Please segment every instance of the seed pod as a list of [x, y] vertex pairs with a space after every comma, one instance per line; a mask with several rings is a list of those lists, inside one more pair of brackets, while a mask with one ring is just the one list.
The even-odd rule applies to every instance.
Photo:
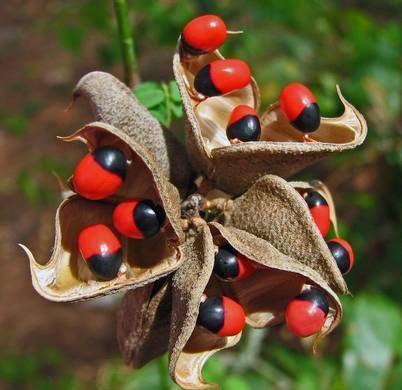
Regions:
[[184, 110], [187, 118], [186, 133], [186, 146], [190, 160], [193, 166], [210, 180], [214, 186], [232, 195], [241, 195], [260, 177], [266, 174], [273, 174], [286, 178], [328, 155], [332, 153], [355, 148], [363, 142], [367, 133], [367, 126], [363, 115], [345, 99], [337, 86], [338, 96], [344, 107], [344, 113], [338, 118], [321, 118], [321, 126], [310, 136], [316, 142], [305, 142], [302, 134], [290, 124], [279, 104], [275, 103], [269, 106], [260, 118], [261, 132], [259, 142], [237, 144], [231, 145], [226, 135], [226, 127], [233, 109], [239, 105], [248, 105], [257, 111], [259, 103], [259, 90], [253, 79], [248, 87], [223, 96], [216, 96], [199, 102], [192, 90], [193, 80], [199, 70], [221, 56], [217, 52], [196, 58], [189, 62], [181, 61], [180, 53], [178, 49], [173, 60], [173, 70], [182, 97]]
[[158, 281], [137, 289], [127, 292], [120, 305], [117, 315], [117, 339], [125, 362], [135, 368], [140, 368], [153, 359], [159, 357], [167, 351], [168, 345], [170, 325], [171, 303], [171, 282], [170, 277], [158, 280]]
[[260, 138], [261, 129], [259, 120], [258, 115], [253, 108], [245, 105], [238, 105], [232, 112], [226, 129], [226, 133], [229, 140], [236, 139], [245, 142], [252, 141], [256, 141]]
[[332, 286], [342, 293], [348, 292], [346, 284], [330, 252], [311, 215], [306, 203], [295, 188], [284, 180], [276, 176], [268, 175], [258, 180], [245, 194], [234, 200], [231, 224], [269, 242], [281, 252], [315, 270]]
[[86, 155], [78, 164], [74, 172], [72, 182], [75, 191], [85, 198], [93, 200], [99, 200], [113, 195], [123, 183], [126, 175], [127, 167], [127, 163], [124, 154], [117, 149], [107, 146], [103, 146]]
[[115, 209], [113, 215], [113, 223], [117, 230], [122, 234], [128, 237], [136, 239], [142, 239], [152, 237], [159, 232], [165, 220], [165, 212], [161, 207], [150, 200], [140, 200], [136, 199], [120, 203]]
[[179, 386], [186, 389], [216, 388], [216, 386], [205, 382], [202, 376], [202, 367], [209, 356], [221, 349], [231, 347], [239, 341], [241, 333], [235, 336], [223, 337], [203, 330], [196, 326], [199, 315], [199, 303], [203, 295], [211, 296], [222, 295], [222, 287], [217, 279], [211, 276], [214, 260], [213, 245], [229, 244], [244, 256], [260, 264], [261, 268], [248, 278], [232, 283], [225, 288], [225, 295], [233, 298], [245, 309], [247, 325], [262, 327], [277, 324], [283, 321], [287, 303], [302, 291], [305, 285], [316, 285], [328, 295], [330, 310], [323, 329], [317, 337], [321, 337], [331, 331], [340, 320], [342, 313], [340, 302], [336, 295], [316, 271], [281, 253], [266, 241], [233, 227], [224, 227], [217, 223], [211, 223], [209, 227], [203, 226], [197, 235], [186, 242], [185, 256], [186, 260], [173, 276], [171, 328], [169, 346], [169, 368], [172, 377]]
[[210, 53], [219, 48], [224, 42], [227, 36], [227, 29], [223, 20], [219, 17], [215, 15], [204, 15], [193, 19], [185, 26], [181, 35], [181, 41], [182, 49], [187, 53], [194, 56]]
[[344, 274], [348, 273], [352, 268], [354, 264], [354, 255], [353, 250], [349, 243], [344, 240], [339, 238], [335, 238], [328, 241], [327, 243], [328, 247], [336, 262], [341, 273]]
[[[148, 151], [135, 142], [123, 132], [107, 124], [95, 122], [86, 126], [71, 136], [62, 138], [66, 141], [79, 140], [85, 142], [91, 152], [104, 145], [110, 145], [122, 151], [129, 162], [126, 179], [115, 195], [106, 202], [96, 202], [87, 200], [75, 195], [62, 202], [56, 213], [55, 238], [54, 249], [50, 260], [44, 265], [37, 262], [32, 254], [26, 247], [22, 246], [29, 258], [33, 285], [39, 294], [52, 301], [75, 301], [112, 293], [121, 290], [140, 287], [168, 274], [181, 265], [182, 255], [180, 244], [184, 238], [180, 223], [180, 204], [179, 195], [175, 187], [169, 183]], [[99, 280], [90, 270], [78, 251], [77, 242], [80, 231], [93, 224], [103, 224], [109, 227], [113, 226], [113, 217], [114, 204], [133, 198], [146, 198], [162, 206], [166, 214], [166, 223], [163, 230], [147, 240], [133, 240], [117, 235], [123, 249], [123, 269], [115, 278], [109, 281]]]
[[163, 128], [156, 118], [140, 103], [129, 88], [112, 75], [104, 72], [95, 71], [83, 76], [76, 85], [73, 95], [74, 100], [81, 96], [85, 97], [89, 101], [96, 120], [107, 123], [119, 129], [132, 139], [148, 150], [159, 166], [161, 171], [182, 193], [186, 193], [189, 183], [191, 171], [184, 148], [177, 140], [169, 130]]

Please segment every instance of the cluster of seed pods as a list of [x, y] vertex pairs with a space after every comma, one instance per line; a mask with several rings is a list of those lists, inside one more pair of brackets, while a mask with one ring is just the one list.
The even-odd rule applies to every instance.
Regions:
[[[215, 96], [220, 96], [245, 87], [251, 80], [251, 73], [248, 65], [240, 59], [224, 59], [213, 61], [200, 69], [194, 79], [194, 88], [200, 100]], [[325, 295], [316, 288], [311, 288], [293, 299], [288, 305], [286, 311], [286, 322], [290, 331], [297, 336], [304, 337], [318, 333], [324, 325], [329, 308]], [[225, 42], [228, 32], [224, 21], [216, 15], [204, 15], [190, 21], [185, 27], [181, 36], [182, 57], [188, 62], [201, 55], [214, 52]], [[307, 134], [316, 131], [320, 125], [320, 110], [315, 97], [307, 87], [300, 83], [292, 83], [285, 86], [280, 93], [280, 106], [289, 123], [298, 130], [306, 135], [305, 140], [309, 140]], [[209, 297], [201, 303], [198, 324], [221, 336], [233, 336], [242, 330], [245, 323], [245, 314], [240, 305], [228, 297]], [[232, 143], [258, 141], [260, 137], [261, 127], [258, 114], [253, 108], [246, 105], [238, 105], [232, 111], [226, 130], [227, 137]], [[214, 272], [216, 276], [225, 281], [241, 280], [256, 270], [250, 261], [237, 253], [232, 247], [220, 247], [216, 254]], [[309, 208], [316, 225], [324, 238], [328, 235], [331, 223], [329, 206], [324, 197], [317, 191], [307, 190], [302, 194]], [[349, 272], [353, 265], [354, 257], [351, 246], [344, 240], [337, 238], [328, 241], [328, 246], [342, 274]]]
[[354, 253], [349, 243], [338, 236], [334, 205], [329, 192], [321, 182], [286, 182], [287, 177], [329, 153], [352, 148], [363, 142], [367, 132], [364, 117], [337, 91], [346, 112], [339, 118], [321, 118], [317, 101], [308, 87], [296, 82], [284, 86], [277, 101], [259, 116], [259, 91], [248, 65], [240, 59], [224, 59], [218, 50], [230, 34], [223, 20], [216, 15], [204, 15], [189, 22], [182, 32], [173, 61], [173, 68], [186, 115], [185, 148], [137, 101], [131, 90], [110, 74], [93, 71], [80, 80], [74, 91], [74, 97], [82, 96], [88, 99], [98, 121], [86, 125], [64, 141], [85, 141], [90, 152], [79, 162], [69, 183], [74, 193], [62, 202], [56, 213], [55, 245], [51, 258], [45, 265], [36, 261], [29, 249], [23, 246], [29, 257], [34, 288], [45, 298], [55, 301], [77, 301], [128, 289], [119, 312], [118, 339], [125, 360], [137, 369], [169, 349], [169, 371], [175, 382], [184, 388], [207, 388], [201, 373], [202, 366], [212, 353], [237, 343], [246, 324], [258, 328], [284, 323], [296, 337], [316, 336], [316, 340], [328, 333], [338, 324], [342, 316], [342, 307], [335, 290], [346, 294], [348, 290], [342, 275], [350, 271], [354, 263]]
[[[223, 95], [247, 86], [251, 80], [251, 74], [249, 66], [243, 61], [239, 59], [223, 59], [215, 60], [201, 68], [196, 75], [194, 81], [194, 88], [201, 100], [210, 97]], [[190, 61], [194, 58], [201, 55], [214, 52], [225, 42], [227, 35], [227, 29], [223, 20], [215, 15], [204, 15], [189, 22], [184, 29], [181, 36], [181, 48], [186, 61]], [[315, 97], [307, 87], [300, 83], [292, 83], [285, 86], [280, 94], [280, 107], [291, 125], [305, 134], [313, 132], [320, 127], [320, 110]], [[257, 112], [251, 107], [244, 105], [238, 105], [233, 109], [226, 130], [228, 139], [235, 143], [240, 142], [258, 141], [260, 137], [261, 126]], [[306, 140], [309, 140], [307, 135]]]
[[[90, 200], [102, 200], [114, 195], [122, 185], [126, 176], [128, 163], [124, 155], [119, 149], [109, 146], [103, 146], [86, 155], [78, 164], [72, 178], [73, 187], [76, 192], [83, 197]], [[109, 227], [103, 224], [94, 224], [84, 228], [80, 233], [78, 239], [78, 246], [83, 258], [94, 275], [101, 280], [111, 280], [117, 276], [123, 261], [122, 248], [120, 241]], [[163, 208], [148, 199], [132, 199], [121, 203], [116, 206], [113, 213], [113, 224], [115, 229], [124, 236], [134, 239], [145, 239], [156, 235], [164, 225], [165, 215]]]

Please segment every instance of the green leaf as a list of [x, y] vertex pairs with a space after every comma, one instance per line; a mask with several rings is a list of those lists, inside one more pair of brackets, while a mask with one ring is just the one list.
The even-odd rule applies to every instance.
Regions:
[[172, 101], [171, 108], [172, 112], [174, 116], [174, 117], [178, 118], [182, 118], [183, 116], [183, 109], [181, 104], [177, 104], [173, 102]]
[[172, 101], [176, 102], [177, 103], [181, 103], [181, 97], [177, 84], [174, 80], [171, 80], [169, 83], [169, 93], [171, 97]]
[[165, 101], [165, 95], [160, 85], [156, 83], [152, 82], [144, 82], [146, 83], [141, 83], [136, 86], [134, 90], [134, 94], [143, 105], [148, 109], [153, 108]]
[[168, 123], [168, 117], [167, 112], [166, 105], [160, 105], [156, 107], [149, 110], [152, 115], [163, 125], [166, 127], [167, 127], [171, 124]]
[[347, 306], [346, 316], [347, 324], [345, 342], [346, 347], [343, 359], [343, 372], [345, 381], [352, 389], [383, 389], [384, 385], [398, 347], [402, 342], [401, 314], [397, 305], [381, 296], [367, 294], [357, 298]]

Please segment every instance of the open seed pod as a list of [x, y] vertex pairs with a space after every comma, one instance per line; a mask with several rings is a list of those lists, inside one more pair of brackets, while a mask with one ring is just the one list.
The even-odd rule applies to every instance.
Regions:
[[309, 136], [315, 142], [303, 142], [303, 135], [289, 124], [278, 103], [272, 104], [261, 117], [261, 135], [259, 141], [231, 144], [226, 135], [226, 129], [232, 109], [237, 105], [242, 104], [248, 105], [258, 110], [259, 98], [258, 88], [254, 81], [247, 87], [229, 94], [206, 99], [199, 104], [192, 91], [194, 76], [200, 67], [222, 56], [217, 52], [196, 57], [190, 61], [184, 61], [177, 48], [173, 62], [174, 75], [178, 84], [188, 122], [186, 128], [186, 145], [189, 157], [195, 168], [200, 171], [219, 188], [233, 195], [238, 195], [247, 190], [252, 183], [265, 174], [274, 174], [286, 178], [313, 163], [332, 153], [354, 148], [363, 142], [367, 133], [367, 126], [363, 115], [345, 99], [337, 86], [338, 95], [344, 107], [344, 113], [338, 118], [321, 118], [321, 126]]
[[151, 360], [160, 356], [166, 352], [168, 348], [168, 344], [170, 327], [171, 303], [171, 279], [161, 279], [156, 282], [134, 290], [127, 292], [122, 301], [117, 316], [117, 339], [125, 362], [135, 368], [140, 368]]
[[[113, 146], [122, 151], [128, 162], [127, 174], [124, 183], [114, 196], [102, 201], [90, 201], [75, 195], [63, 201], [56, 212], [55, 229], [55, 241], [52, 256], [46, 264], [38, 263], [30, 251], [23, 246], [30, 260], [33, 285], [39, 294], [52, 301], [77, 301], [122, 290], [140, 287], [168, 274], [177, 268], [183, 259], [179, 244], [184, 239], [180, 224], [180, 198], [177, 190], [164, 176], [148, 150], [135, 142], [124, 132], [104, 123], [94, 122], [84, 127], [71, 136], [62, 138], [66, 141], [83, 141], [90, 151], [105, 145]], [[82, 229], [93, 224], [104, 224], [112, 230], [121, 243], [123, 262], [116, 277], [107, 281], [98, 279], [89, 269], [78, 249], [77, 240]], [[140, 240], [133, 240], [119, 234], [113, 227], [112, 214], [116, 203], [130, 198], [142, 198], [149, 199], [163, 208], [166, 215], [165, 222], [159, 232], [152, 237]]]
[[188, 186], [191, 172], [184, 147], [178, 141], [167, 129], [163, 129], [161, 125], [137, 99], [129, 88], [112, 75], [104, 72], [96, 71], [83, 76], [76, 85], [73, 95], [74, 99], [83, 96], [88, 100], [97, 120], [111, 125], [126, 133], [129, 137], [149, 150], [156, 161], [159, 165], [162, 172], [181, 192], [185, 193]]
[[[222, 337], [204, 329], [197, 325], [199, 306], [204, 296], [221, 295], [227, 296], [240, 303], [245, 311], [247, 324], [256, 327], [263, 327], [273, 325], [283, 321], [284, 313], [287, 303], [310, 285], [316, 286], [325, 292], [329, 299], [331, 308], [323, 328], [316, 338], [322, 337], [330, 332], [339, 322], [342, 316], [342, 308], [337, 296], [319, 274], [309, 267], [283, 254], [266, 241], [241, 230], [231, 227], [224, 227], [217, 223], [211, 223], [208, 227], [204, 226], [193, 240], [191, 246], [187, 241], [185, 253], [186, 260], [173, 276], [172, 301], [172, 317], [169, 347], [170, 357], [169, 367], [171, 376], [178, 385], [186, 389], [197, 389], [218, 388], [218, 386], [206, 382], [202, 376], [202, 367], [210, 356], [221, 349], [232, 347], [240, 340], [241, 332], [234, 336]], [[228, 243], [240, 253], [255, 263], [258, 270], [246, 279], [236, 282], [223, 282], [213, 274], [214, 260], [214, 247]]]
[[[193, 85], [195, 76], [202, 67], [217, 59], [223, 59], [223, 56], [218, 51], [208, 54], [195, 57], [190, 61], [181, 61], [180, 46], [180, 39], [173, 60], [173, 67], [175, 78], [179, 88], [182, 97], [183, 105], [187, 117], [186, 130], [186, 146], [190, 160], [196, 170], [200, 171], [210, 177], [215, 168], [215, 164], [212, 154], [213, 150], [224, 145], [230, 145], [229, 141], [226, 137], [226, 125], [230, 115], [234, 107], [240, 104], [246, 104], [258, 110], [260, 101], [258, 88], [253, 77], [249, 85], [241, 89], [219, 96], [211, 97], [200, 102], [197, 98]], [[223, 131], [217, 131], [218, 128]]]
[[346, 284], [338, 267], [312, 217], [305, 201], [297, 190], [283, 179], [272, 175], [266, 175], [258, 180], [248, 191], [233, 202], [233, 210], [230, 223], [235, 227], [246, 231], [269, 242], [279, 251], [318, 272], [327, 283], [342, 293], [348, 293]]

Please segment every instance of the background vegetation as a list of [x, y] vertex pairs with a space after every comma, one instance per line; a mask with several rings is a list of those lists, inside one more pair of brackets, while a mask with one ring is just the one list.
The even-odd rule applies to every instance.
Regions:
[[[182, 137], [182, 114], [172, 79], [171, 58], [180, 31], [188, 20], [199, 14], [215, 13], [224, 18], [231, 29], [243, 29], [244, 34], [231, 37], [222, 49], [224, 55], [247, 59], [262, 91], [263, 107], [277, 99], [280, 90], [287, 82], [298, 80], [309, 85], [317, 96], [325, 116], [340, 115], [341, 108], [335, 93], [335, 85], [339, 83], [345, 96], [363, 112], [369, 123], [369, 136], [364, 146], [322, 162], [297, 176], [304, 179], [318, 178], [326, 182], [334, 194], [342, 235], [352, 243], [356, 252], [355, 268], [346, 279], [354, 296], [342, 298], [345, 309], [343, 324], [323, 343], [317, 356], [312, 356], [309, 347], [291, 337], [283, 328], [268, 331], [248, 331], [239, 346], [229, 352], [219, 353], [206, 364], [205, 377], [221, 382], [223, 389], [402, 389], [402, 329], [401, 312], [402, 196], [401, 79], [400, 71], [401, 29], [396, 18], [401, 3], [397, 0], [375, 1], [343, 0], [300, 1], [294, 0], [247, 0], [228, 1], [196, 0], [160, 1], [139, 0], [128, 2], [142, 81], [153, 82], [137, 86], [135, 93], [153, 112], [158, 119]], [[0, 46], [6, 62], [0, 68], [4, 82], [0, 97], [0, 145], [2, 149], [0, 193], [2, 224], [0, 231], [2, 275], [0, 297], [0, 388], [78, 389], [96, 385], [98, 389], [168, 389], [174, 387], [167, 375], [166, 357], [136, 372], [123, 366], [115, 345], [113, 316], [114, 306], [73, 305], [56, 307], [32, 295], [25, 257], [14, 248], [17, 241], [30, 242], [46, 259], [52, 236], [51, 220], [59, 193], [50, 176], [52, 171], [63, 177], [69, 176], [81, 152], [57, 146], [54, 135], [73, 131], [90, 118], [88, 110], [77, 108], [71, 113], [64, 113], [73, 84], [85, 72], [99, 68], [122, 77], [121, 61], [111, 1], [85, 0], [74, 2], [40, 0], [27, 2], [9, 1], [0, 14]]]

